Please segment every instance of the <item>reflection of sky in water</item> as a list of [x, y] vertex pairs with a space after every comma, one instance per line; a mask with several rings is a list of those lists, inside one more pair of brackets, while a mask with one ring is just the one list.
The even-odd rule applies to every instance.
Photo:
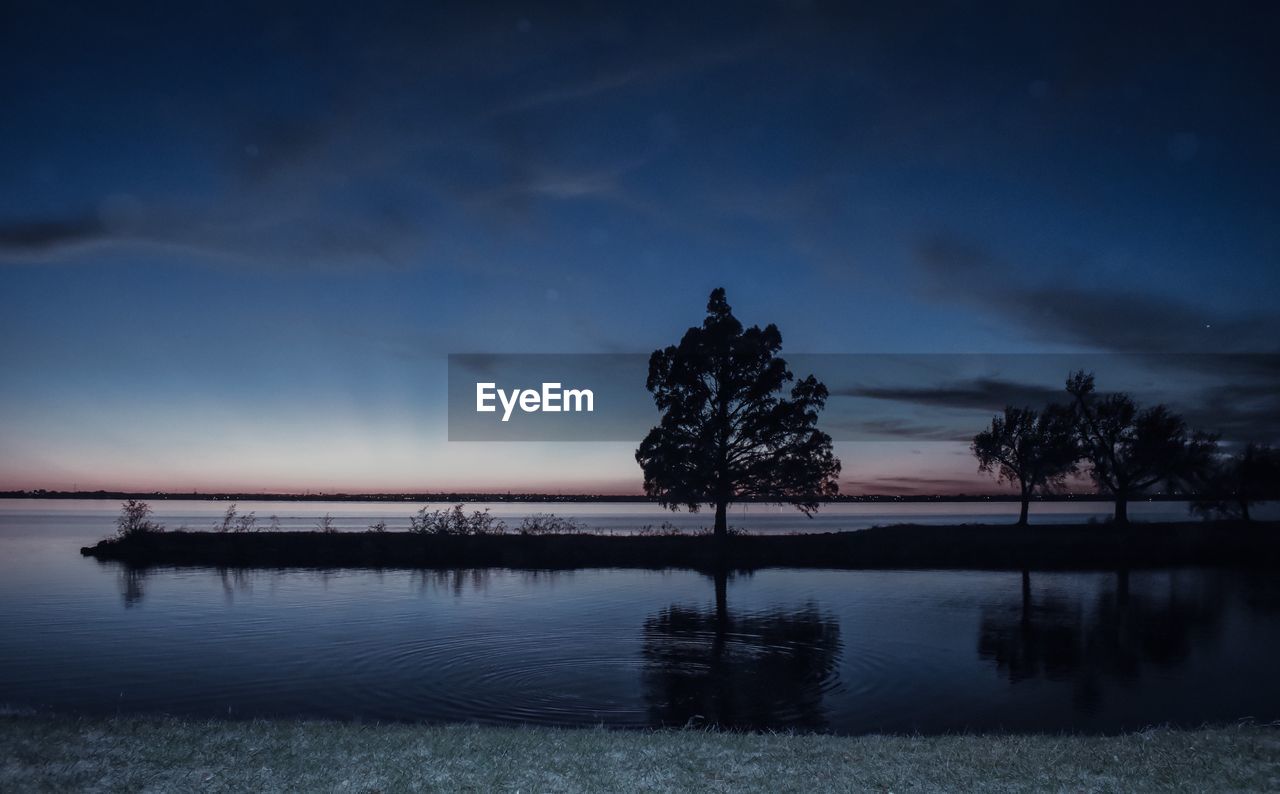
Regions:
[[630, 725], [715, 720], [747, 726], [804, 726], [845, 731], [984, 728], [1092, 730], [1280, 715], [1269, 662], [1280, 649], [1280, 597], [1271, 578], [1219, 572], [1032, 573], [1026, 598], [1018, 572], [871, 572], [768, 570], [728, 578], [722, 605], [712, 578], [688, 571], [587, 570], [570, 572], [470, 571], [224, 571], [194, 569], [133, 572], [80, 557], [77, 548], [105, 533], [111, 515], [84, 504], [53, 503], [46, 513], [0, 505], [0, 632], [7, 640], [0, 662], [0, 702], [65, 710], [304, 715], [372, 718]]

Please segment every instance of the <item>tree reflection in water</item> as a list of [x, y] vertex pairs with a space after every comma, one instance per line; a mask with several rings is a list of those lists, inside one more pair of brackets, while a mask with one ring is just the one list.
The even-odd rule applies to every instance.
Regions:
[[148, 575], [148, 569], [121, 564], [117, 567], [117, 577], [122, 599], [125, 607], [130, 608], [140, 603], [144, 596], [145, 592], [144, 586]]
[[1198, 588], [1178, 579], [1177, 572], [1162, 574], [1167, 577], [1167, 587], [1148, 587], [1133, 593], [1128, 571], [1121, 571], [1089, 601], [1084, 597], [1052, 592], [1033, 593], [1030, 572], [1023, 572], [1020, 604], [1007, 607], [983, 609], [978, 644], [979, 658], [992, 661], [1012, 683], [1038, 678], [1075, 683], [1074, 700], [1081, 709], [1094, 710], [1102, 698], [1104, 685], [1111, 682], [1126, 686], [1135, 682], [1146, 666], [1171, 667], [1184, 663], [1197, 641], [1215, 633], [1221, 621], [1226, 599], [1218, 580]]
[[841, 646], [837, 619], [810, 602], [793, 611], [777, 610], [748, 613], [731, 613], [726, 604], [727, 574], [716, 574], [716, 602], [715, 609], [675, 604], [647, 618], [643, 628], [643, 684], [651, 724], [666, 726], [705, 725], [746, 729], [793, 727], [816, 729], [827, 725], [822, 697], [837, 684], [837, 662]]

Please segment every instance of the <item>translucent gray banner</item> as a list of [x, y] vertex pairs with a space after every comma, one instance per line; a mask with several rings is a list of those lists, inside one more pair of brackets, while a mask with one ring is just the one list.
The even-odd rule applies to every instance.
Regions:
[[[828, 387], [831, 396], [818, 424], [837, 441], [966, 442], [1006, 405], [1038, 407], [1068, 400], [1063, 386], [1069, 372], [1081, 369], [1094, 372], [1100, 392], [1126, 391], [1145, 404], [1163, 402], [1180, 411], [1193, 427], [1223, 434], [1224, 440], [1273, 442], [1280, 438], [1280, 355], [1272, 354], [794, 354], [783, 356], [797, 379], [813, 374]], [[450, 441], [639, 441], [660, 419], [646, 386], [649, 354], [455, 354], [448, 357], [448, 437]]]

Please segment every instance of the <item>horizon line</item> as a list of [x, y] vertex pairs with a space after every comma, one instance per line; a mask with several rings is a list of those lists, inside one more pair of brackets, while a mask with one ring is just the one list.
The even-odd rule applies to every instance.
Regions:
[[[88, 490], [58, 490], [42, 489], [15, 489], [0, 491], [0, 499], [30, 498], [107, 499], [149, 499], [208, 501], [338, 501], [361, 502], [397, 501], [424, 502], [538, 502], [561, 501], [584, 502], [600, 501], [660, 503], [660, 498], [642, 494], [467, 491], [375, 492], [312, 491], [297, 492], [281, 491], [262, 492], [232, 491], [147, 491], [100, 489]], [[868, 501], [1021, 501], [1018, 493], [961, 493], [922, 493], [902, 494], [888, 493], [844, 494], [816, 500], [821, 504]], [[1115, 501], [1115, 496], [1095, 491], [1065, 491], [1060, 493], [1034, 494], [1030, 501]], [[1191, 495], [1174, 493], [1153, 493], [1143, 495], [1130, 501], [1185, 501]], [[734, 501], [738, 504], [789, 504], [788, 500], [759, 497], [744, 497]]]

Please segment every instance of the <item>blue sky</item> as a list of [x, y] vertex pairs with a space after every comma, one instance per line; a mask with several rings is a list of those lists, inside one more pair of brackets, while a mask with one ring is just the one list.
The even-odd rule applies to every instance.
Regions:
[[[1234, 4], [1117, 9], [1111, 4], [939, 4], [927, 13], [877, 5], [806, 3], [626, 5], [594, 8], [528, 4], [134, 5], [126, 12], [90, 3], [18, 3], [6, 9], [0, 51], [4, 71], [0, 211], [0, 487], [321, 490], [538, 489], [634, 493], [642, 480], [628, 444], [447, 444], [444, 358], [450, 352], [649, 352], [699, 321], [709, 290], [724, 285], [739, 318], [779, 324], [787, 352], [1275, 352], [1280, 158], [1273, 10]], [[957, 444], [906, 437], [896, 442], [841, 445], [847, 491], [883, 477], [983, 483]]]

